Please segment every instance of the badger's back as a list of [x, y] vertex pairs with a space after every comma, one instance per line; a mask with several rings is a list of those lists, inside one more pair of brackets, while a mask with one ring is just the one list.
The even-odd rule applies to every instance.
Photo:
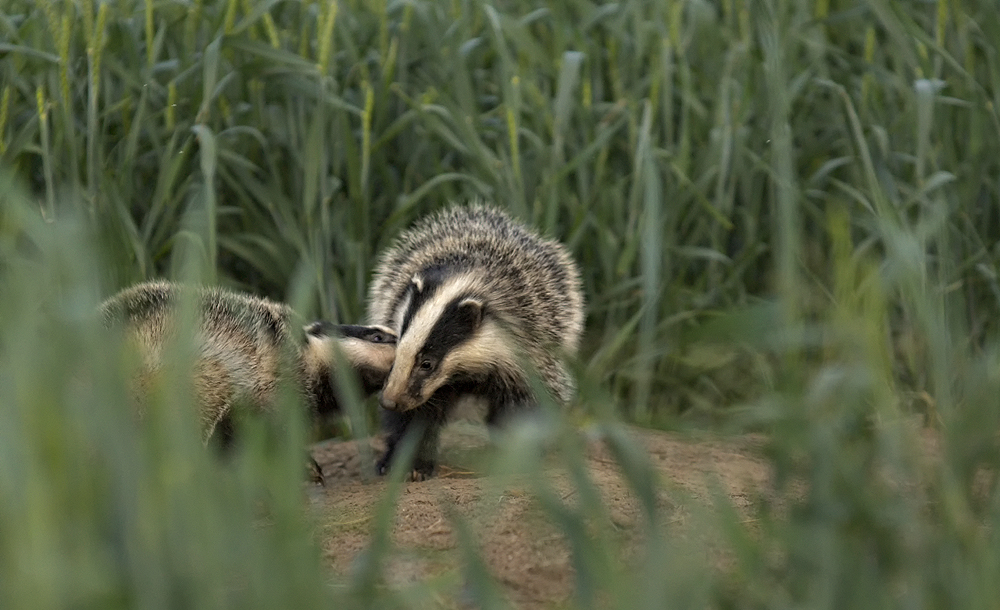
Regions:
[[524, 346], [558, 347], [568, 353], [576, 352], [583, 324], [583, 303], [578, 269], [561, 244], [541, 237], [499, 210], [480, 204], [456, 206], [425, 218], [399, 236], [396, 242], [381, 256], [369, 294], [368, 307], [369, 323], [385, 325], [402, 334], [409, 304], [405, 302], [410, 283], [415, 275], [432, 278], [467, 274], [475, 285], [471, 288], [489, 299], [491, 311], [506, 323], [508, 331], [520, 338]]
[[212, 421], [234, 401], [245, 400], [262, 408], [270, 405], [278, 380], [284, 375], [298, 376], [296, 357], [298, 346], [291, 329], [292, 312], [287, 306], [264, 299], [214, 288], [185, 287], [169, 282], [147, 282], [126, 289], [107, 300], [100, 308], [107, 326], [122, 329], [142, 360], [137, 392], [144, 393], [148, 378], [156, 376], [163, 365], [163, 349], [178, 338], [184, 322], [180, 319], [185, 297], [193, 298], [192, 345], [195, 351], [194, 386], [206, 421]]

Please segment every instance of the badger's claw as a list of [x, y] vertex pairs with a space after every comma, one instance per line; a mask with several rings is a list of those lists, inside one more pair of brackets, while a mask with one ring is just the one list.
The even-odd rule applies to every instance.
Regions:
[[321, 465], [316, 461], [314, 457], [309, 456], [308, 465], [308, 469], [310, 481], [323, 487], [325, 487], [325, 480]]
[[425, 481], [434, 477], [436, 469], [436, 464], [432, 461], [418, 458], [415, 461], [409, 476], [409, 480], [416, 482]]
[[[414, 462], [412, 469], [406, 478], [407, 481], [419, 482], [428, 480], [434, 477], [436, 465], [433, 461], [425, 459], [417, 458]], [[383, 476], [387, 475], [391, 467], [392, 460], [392, 456], [388, 451], [376, 462], [376, 475]]]

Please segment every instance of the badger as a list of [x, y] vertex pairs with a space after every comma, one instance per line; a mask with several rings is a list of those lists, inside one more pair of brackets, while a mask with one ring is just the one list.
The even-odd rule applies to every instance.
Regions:
[[410, 479], [421, 481], [434, 475], [439, 431], [456, 402], [469, 395], [486, 399], [486, 424], [492, 427], [536, 403], [529, 380], [536, 373], [553, 399], [564, 404], [572, 398], [576, 386], [563, 361], [576, 352], [584, 324], [584, 305], [579, 270], [563, 245], [544, 238], [496, 208], [477, 202], [467, 205], [457, 205], [424, 218], [402, 234], [380, 255], [369, 292], [367, 307], [368, 323], [388, 327], [398, 334], [395, 359], [379, 398], [386, 449], [375, 466], [380, 475], [387, 471], [400, 440], [412, 429], [421, 435]]
[[321, 320], [301, 327], [297, 316], [289, 306], [258, 297], [217, 288], [191, 287], [164, 281], [137, 284], [114, 295], [99, 307], [105, 327], [121, 329], [125, 338], [135, 346], [141, 360], [132, 391], [137, 404], [141, 404], [151, 381], [162, 368], [165, 348], [178, 334], [178, 315], [185, 291], [195, 299], [193, 384], [205, 443], [216, 433], [222, 446], [232, 441], [234, 406], [245, 405], [253, 412], [267, 412], [273, 408], [279, 385], [287, 381], [300, 393], [313, 416], [339, 411], [333, 375], [336, 359], [334, 343], [339, 347], [346, 361], [359, 375], [362, 389], [370, 395], [381, 387], [394, 359], [396, 336], [390, 329], [378, 326], [335, 325]]

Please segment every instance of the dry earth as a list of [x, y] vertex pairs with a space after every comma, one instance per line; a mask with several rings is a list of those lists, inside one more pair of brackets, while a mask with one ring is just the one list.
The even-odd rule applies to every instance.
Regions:
[[[406, 483], [396, 507], [392, 558], [384, 574], [390, 586], [407, 587], [430, 581], [444, 585], [433, 590], [454, 590], [453, 599], [430, 599], [428, 607], [461, 607], [460, 551], [448, 512], [453, 509], [469, 522], [490, 572], [516, 608], [547, 608], [564, 606], [571, 598], [574, 577], [569, 548], [559, 532], [546, 518], [535, 496], [514, 484], [505, 489], [475, 466], [484, 463], [490, 447], [481, 426], [459, 421], [446, 428], [442, 442], [441, 473], [431, 481]], [[762, 439], [750, 436], [720, 440], [691, 440], [675, 434], [630, 428], [630, 435], [645, 448], [664, 481], [658, 499], [661, 510], [668, 511], [673, 519], [683, 519], [689, 502], [710, 503], [713, 490], [724, 490], [738, 510], [748, 510], [752, 498], [768, 487], [769, 467], [759, 454]], [[386, 490], [386, 481], [371, 476], [371, 463], [362, 457], [358, 443], [329, 441], [314, 446], [313, 453], [323, 470], [327, 486], [313, 490], [312, 504], [319, 516], [321, 543], [326, 558], [335, 574], [346, 574], [368, 545], [374, 510]], [[589, 474], [603, 496], [612, 527], [628, 549], [630, 537], [637, 540], [643, 514], [607, 448], [600, 442], [590, 442], [585, 453]], [[554, 466], [544, 474], [565, 503], [572, 504], [575, 492], [566, 473]], [[381, 448], [378, 440], [368, 442], [374, 452]]]

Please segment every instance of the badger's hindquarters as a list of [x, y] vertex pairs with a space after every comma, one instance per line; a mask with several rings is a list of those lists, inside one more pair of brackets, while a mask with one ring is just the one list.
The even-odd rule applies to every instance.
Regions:
[[132, 388], [137, 402], [142, 403], [152, 380], [161, 374], [163, 353], [167, 344], [178, 339], [182, 293], [194, 298], [192, 384], [205, 442], [214, 437], [224, 446], [231, 442], [235, 430], [234, 415], [266, 413], [275, 409], [279, 384], [289, 383], [300, 395], [313, 415], [339, 410], [335, 383], [336, 349], [340, 349], [347, 364], [360, 375], [362, 388], [369, 394], [375, 391], [391, 368], [396, 338], [391, 329], [315, 322], [303, 327], [289, 306], [247, 295], [216, 289], [183, 286], [166, 282], [148, 282], [128, 288], [107, 300], [100, 308], [107, 326], [120, 329], [137, 350], [141, 364]]
[[553, 400], [568, 402], [575, 387], [562, 359], [575, 352], [583, 324], [583, 301], [577, 267], [560, 244], [542, 238], [500, 211], [479, 205], [455, 207], [423, 220], [401, 235], [381, 257], [369, 296], [369, 322], [390, 325], [399, 335], [395, 360], [381, 395], [387, 450], [376, 466], [382, 474], [387, 469], [403, 436], [416, 429], [422, 432], [413, 478], [424, 479], [434, 472], [438, 431], [459, 398], [469, 394], [484, 397], [488, 403], [487, 423], [494, 423], [535, 403], [528, 376], [537, 373]]

